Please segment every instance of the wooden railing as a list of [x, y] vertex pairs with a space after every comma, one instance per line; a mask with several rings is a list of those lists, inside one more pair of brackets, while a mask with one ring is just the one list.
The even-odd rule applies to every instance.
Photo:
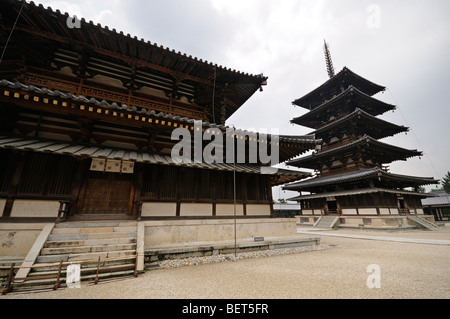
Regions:
[[[134, 95], [130, 92], [127, 94], [121, 92], [100, 88], [99, 88], [81, 83], [76, 83], [48, 76], [44, 76], [33, 73], [28, 73], [25, 77], [25, 84], [29, 85], [31, 84], [40, 87], [44, 87], [51, 90], [57, 90], [78, 95], [83, 95], [84, 97], [91, 98], [124, 104], [131, 108], [134, 106], [139, 109], [143, 108], [177, 116], [206, 120], [205, 112], [193, 109], [193, 106], [186, 104], [176, 101], [169, 101], [169, 103], [148, 98], [141, 97]], [[194, 106], [199, 108], [201, 106]]]
[[[42, 264], [30, 266], [17, 266], [13, 263], [9, 266], [0, 266], [0, 270], [9, 270], [7, 283], [5, 287], [2, 291], [2, 296], [13, 291], [13, 282], [20, 282], [38, 280], [55, 279], [55, 284], [52, 285], [53, 290], [58, 290], [61, 286], [61, 275], [63, 266], [88, 263], [97, 262], [96, 276], [93, 281], [95, 285], [100, 281], [99, 274], [103, 272], [107, 272], [131, 269], [134, 269], [134, 277], [138, 277], [137, 260], [137, 255], [130, 255], [122, 257], [110, 258], [100, 259], [102, 258], [71, 262], [62, 262], [55, 264]], [[35, 276], [29, 276], [22, 278], [14, 278], [14, 270], [23, 269], [33, 269], [50, 267], [54, 267], [58, 265], [58, 270], [57, 274], [53, 275]], [[136, 258], [136, 261], [134, 265], [121, 266], [115, 267], [110, 267], [106, 269], [101, 269], [101, 262], [117, 260], [122, 260], [129, 259], [132, 258]]]

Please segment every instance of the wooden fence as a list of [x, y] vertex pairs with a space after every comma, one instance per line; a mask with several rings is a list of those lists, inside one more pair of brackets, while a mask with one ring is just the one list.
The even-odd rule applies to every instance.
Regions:
[[[7, 283], [5, 287], [2, 291], [2, 295], [6, 294], [13, 291], [13, 282], [20, 282], [27, 281], [40, 280], [55, 279], [55, 282], [52, 286], [54, 291], [55, 290], [61, 287], [61, 275], [63, 266], [78, 264], [84, 264], [88, 263], [97, 262], [96, 271], [96, 275], [94, 280], [94, 284], [96, 284], [100, 281], [99, 274], [105, 272], [118, 271], [123, 270], [134, 269], [134, 276], [138, 277], [137, 262], [133, 265], [119, 266], [115, 267], [101, 268], [101, 262], [110, 261], [116, 260], [115, 261], [128, 259], [133, 258], [137, 258], [137, 255], [131, 255], [123, 257], [111, 258], [100, 259], [102, 258], [72, 262], [62, 262], [55, 264], [42, 264], [30, 266], [16, 266], [14, 262], [11, 266], [0, 266], [0, 270], [9, 270]], [[33, 269], [49, 267], [54, 267], [57, 266], [58, 268], [57, 274], [53, 275], [43, 275], [29, 276], [22, 278], [14, 278], [14, 270], [29, 268]]]

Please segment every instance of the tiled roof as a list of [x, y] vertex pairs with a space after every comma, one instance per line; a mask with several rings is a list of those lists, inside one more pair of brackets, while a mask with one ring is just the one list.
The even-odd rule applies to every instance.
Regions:
[[337, 147], [324, 151], [311, 154], [311, 155], [292, 160], [287, 162], [287, 165], [300, 166], [310, 162], [314, 162], [321, 158], [328, 158], [335, 154], [339, 154], [345, 151], [361, 145], [373, 145], [393, 154], [395, 158], [400, 159], [405, 159], [409, 157], [420, 156], [424, 153], [416, 150], [410, 150], [381, 142], [367, 135], [365, 135], [357, 140], [341, 146]]
[[435, 193], [437, 194], [431, 193], [432, 194], [437, 195], [434, 197], [430, 197], [423, 199], [422, 200], [422, 205], [425, 206], [450, 206], [450, 194], [446, 193]]
[[297, 182], [292, 184], [287, 185], [282, 189], [289, 190], [298, 190], [326, 185], [337, 184], [361, 180], [369, 178], [377, 177], [385, 179], [409, 181], [423, 185], [432, 184], [436, 184], [438, 181], [428, 177], [419, 177], [396, 174], [390, 173], [383, 170], [377, 167], [370, 169], [362, 169], [351, 172], [321, 177], [312, 178], [307, 180]]
[[319, 124], [315, 122], [318, 115], [325, 113], [337, 106], [346, 105], [346, 101], [350, 95], [353, 101], [359, 101], [358, 106], [365, 109], [369, 114], [376, 116], [382, 114], [387, 111], [395, 109], [395, 106], [376, 99], [352, 86], [349, 86], [346, 90], [305, 114], [291, 120], [291, 123], [317, 128]]
[[360, 76], [353, 72], [349, 68], [345, 67], [340, 72], [317, 88], [310, 92], [304, 96], [292, 102], [294, 104], [299, 106], [304, 107], [309, 109], [309, 103], [314, 108], [321, 104], [321, 98], [324, 93], [329, 93], [330, 89], [328, 88], [335, 86], [339, 86], [340, 90], [340, 84], [344, 78], [352, 78], [352, 79], [348, 85], [356, 84], [356, 82], [364, 86], [365, 90], [368, 94], [373, 95], [381, 91], [385, 91], [385, 87], [376, 84]]
[[356, 118], [361, 119], [365, 119], [373, 123], [367, 129], [383, 127], [382, 131], [388, 130], [385, 137], [389, 136], [393, 132], [397, 133], [402, 132], [406, 132], [410, 130], [407, 127], [394, 124], [378, 118], [370, 114], [359, 108], [356, 108], [353, 112], [334, 121], [326, 125], [321, 127], [315, 131], [310, 133], [315, 135], [324, 133], [340, 125], [345, 126], [347, 122], [351, 119]]
[[0, 149], [9, 149], [70, 156], [82, 158], [93, 158], [128, 161], [138, 163], [178, 166], [225, 171], [232, 171], [255, 174], [263, 174], [288, 177], [292, 177], [285, 180], [304, 178], [311, 175], [308, 173], [299, 171], [283, 169], [275, 169], [254, 164], [243, 164], [237, 163], [236, 165], [225, 163], [208, 163], [204, 162], [198, 163], [193, 162], [189, 163], [180, 163], [172, 159], [171, 156], [144, 151], [135, 151], [123, 149], [119, 149], [79, 143], [72, 143], [34, 138], [30, 138], [7, 136], [0, 136]]

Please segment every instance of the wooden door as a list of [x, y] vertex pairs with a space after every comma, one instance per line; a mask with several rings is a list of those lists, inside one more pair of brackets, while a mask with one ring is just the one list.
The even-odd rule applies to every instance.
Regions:
[[103, 214], [114, 215], [127, 215], [132, 213], [132, 208], [133, 204], [132, 197], [132, 175], [128, 174], [93, 172], [91, 171], [86, 185], [80, 211], [80, 214], [85, 215]]

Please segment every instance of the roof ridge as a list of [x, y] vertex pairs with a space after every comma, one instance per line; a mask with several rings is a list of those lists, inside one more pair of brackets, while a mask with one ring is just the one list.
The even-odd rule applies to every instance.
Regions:
[[321, 110], [325, 108], [328, 105], [339, 100], [340, 99], [353, 92], [354, 92], [361, 95], [366, 98], [372, 101], [396, 108], [396, 106], [392, 104], [388, 103], [385, 102], [375, 98], [361, 91], [355, 87], [351, 85], [346, 89], [346, 90], [340, 93], [329, 100], [323, 103], [306, 113], [301, 116], [295, 118], [291, 120], [291, 124], [294, 121], [312, 113], [316, 113]]
[[354, 117], [360, 113], [368, 118], [374, 119], [376, 121], [381, 122], [406, 129], [408, 130], [410, 129], [402, 125], [398, 125], [396, 124], [380, 118], [369, 113], [358, 107], [356, 107], [355, 110], [348, 114], [335, 120], [335, 121], [328, 123], [312, 132], [309, 134], [316, 134], [321, 131], [328, 128], [336, 125], [352, 117]]
[[311, 95], [327, 85], [327, 84], [333, 82], [331, 81], [336, 81], [337, 78], [343, 74], [349, 72], [354, 76], [360, 79], [368, 82], [382, 89], [379, 90], [382, 91], [386, 90], [386, 87], [375, 83], [359, 75], [348, 68], [348, 67], [344, 66], [344, 68], [340, 71], [333, 77], [329, 79], [322, 84], [311, 91], [302, 97], [297, 99], [292, 102], [292, 104], [300, 106], [300, 105], [295, 102], [297, 102]]

